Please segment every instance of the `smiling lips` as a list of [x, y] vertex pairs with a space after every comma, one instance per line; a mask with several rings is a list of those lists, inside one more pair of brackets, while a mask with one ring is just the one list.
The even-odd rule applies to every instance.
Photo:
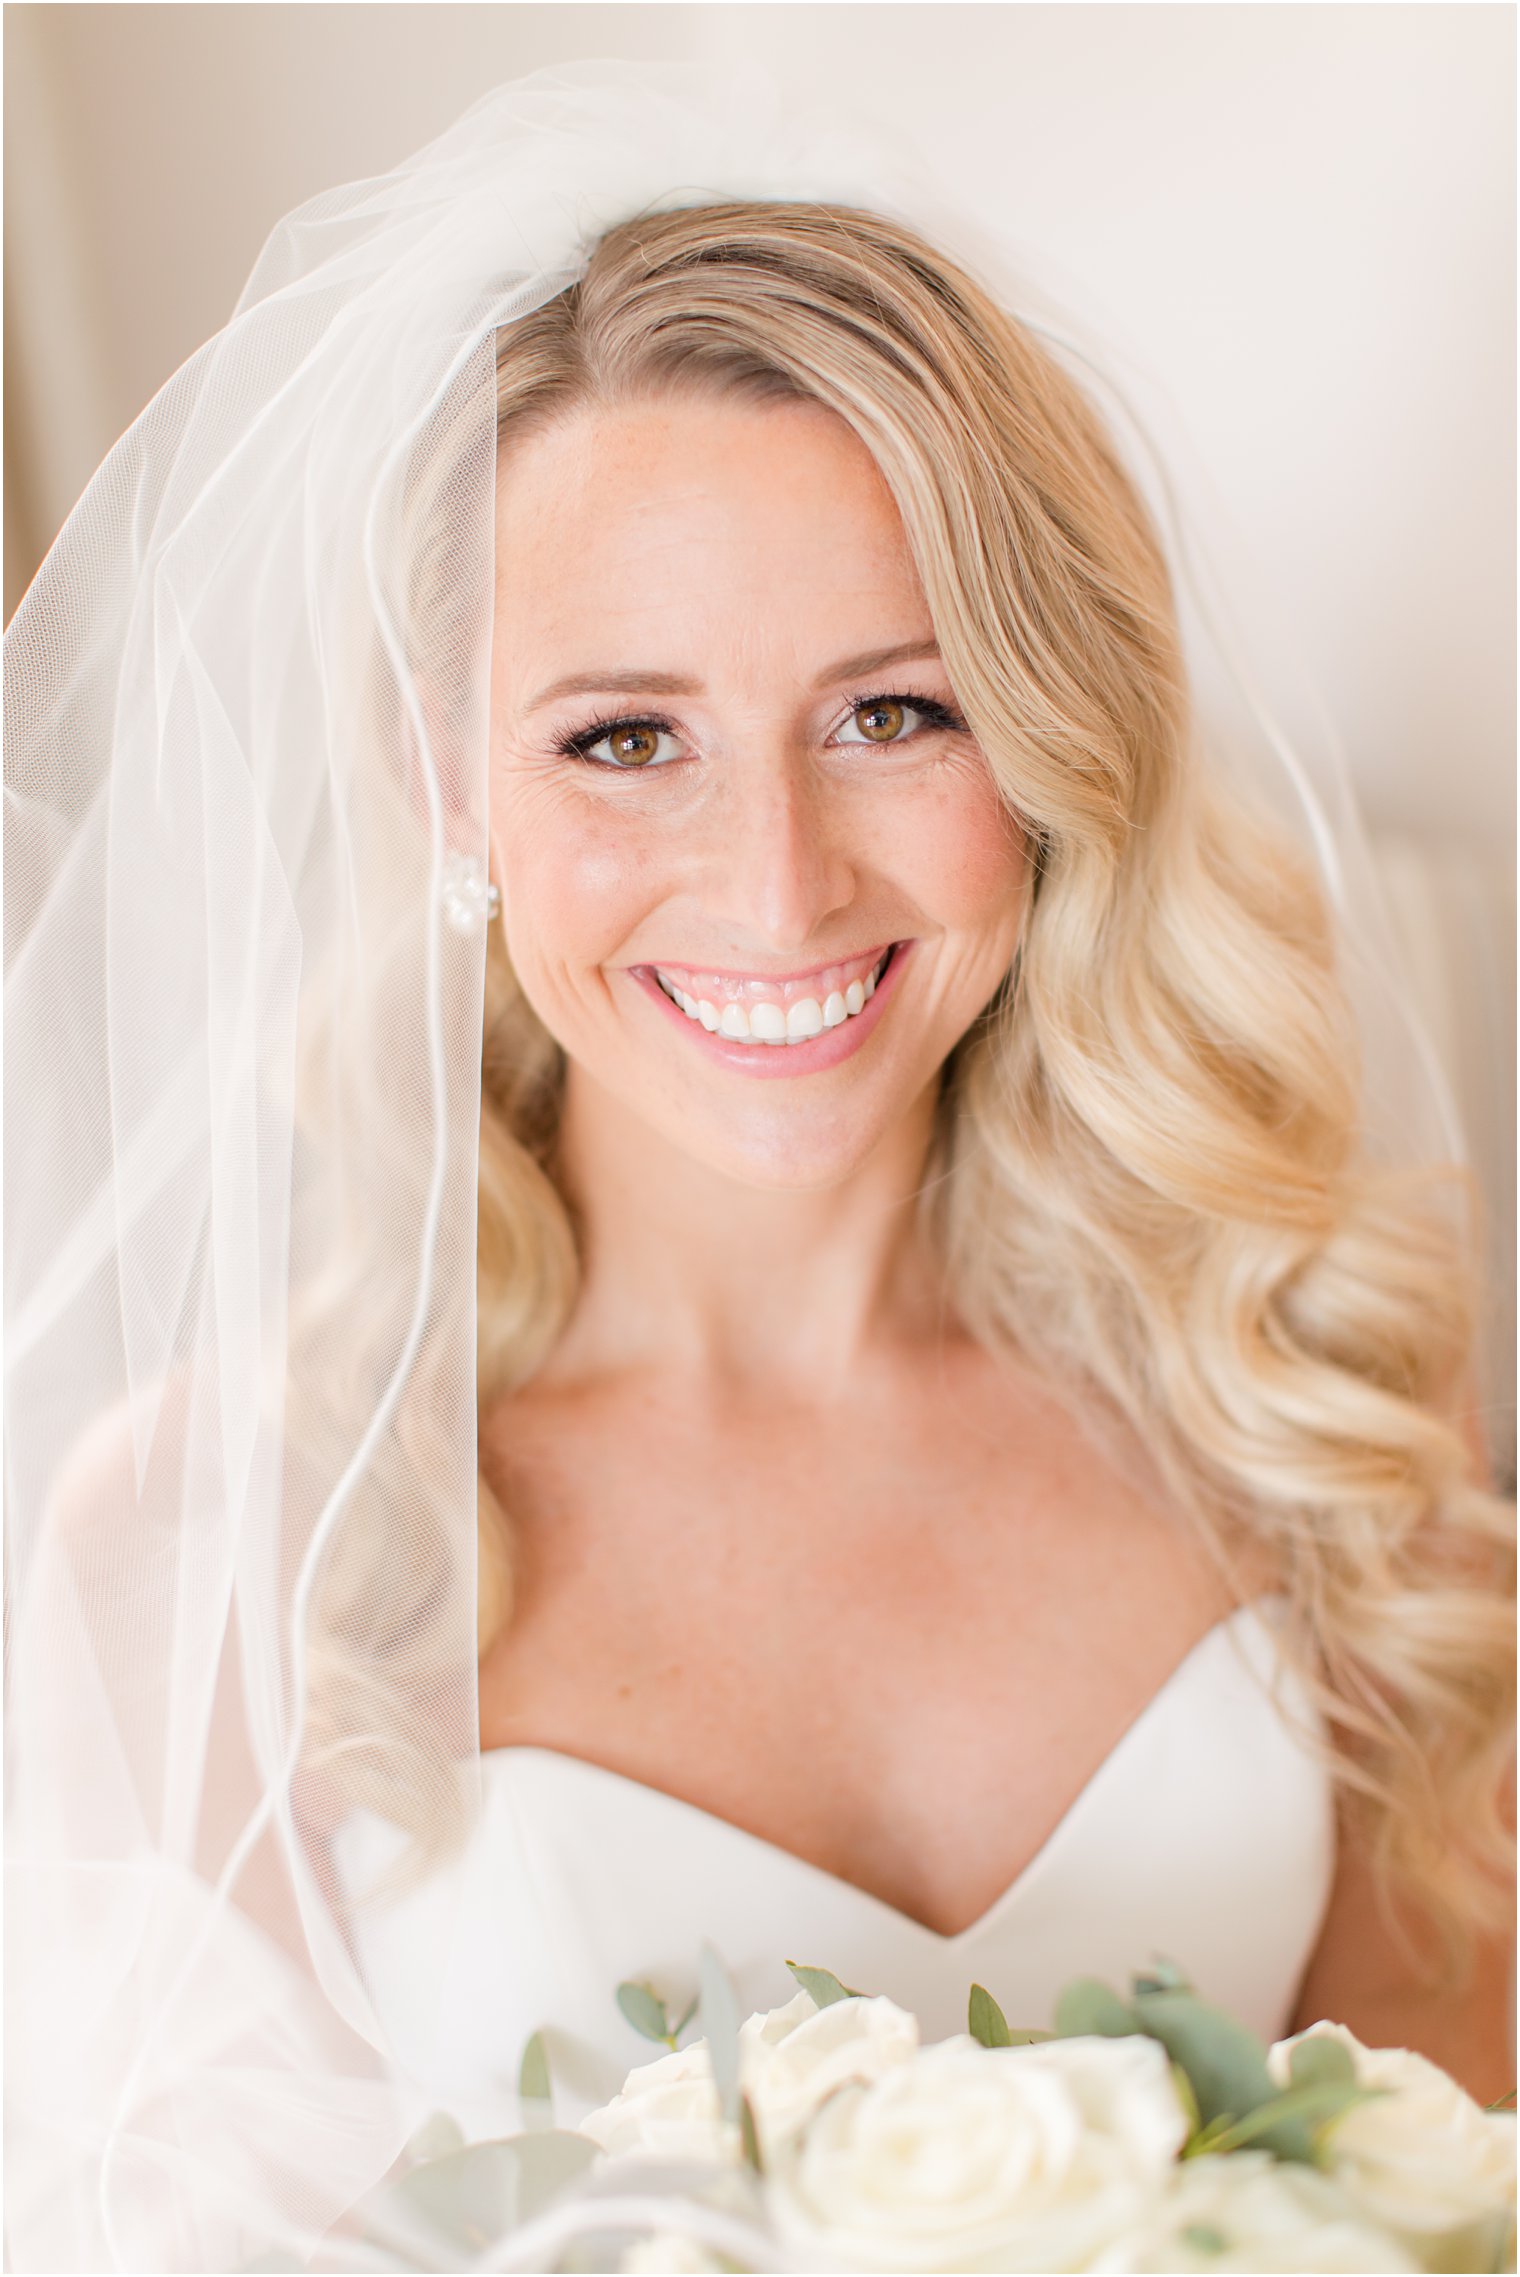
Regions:
[[802, 1043], [858, 1015], [869, 1001], [891, 955], [891, 947], [783, 980], [663, 965], [650, 968], [663, 992], [692, 1020], [710, 1032], [739, 1043], [782, 1046]]

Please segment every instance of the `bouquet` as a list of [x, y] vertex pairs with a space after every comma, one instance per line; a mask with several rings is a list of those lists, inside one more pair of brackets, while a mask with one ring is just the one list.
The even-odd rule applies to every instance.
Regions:
[[[1050, 2031], [1011, 2029], [989, 1991], [971, 1987], [966, 2033], [925, 2046], [914, 2016], [885, 1997], [856, 1993], [824, 1969], [787, 1962], [799, 1990], [785, 2005], [740, 2021], [732, 1984], [714, 1948], [703, 1947], [698, 1998], [676, 2024], [650, 1985], [619, 1986], [623, 2014], [667, 2052], [630, 2072], [619, 2095], [571, 2129], [557, 2127], [542, 2037], [530, 2041], [519, 2080], [528, 2128], [502, 2141], [465, 2145], [451, 2120], [435, 2118], [412, 2144], [410, 2163], [367, 2201], [348, 2267], [424, 2270], [937, 2272], [1498, 2271], [1516, 2268], [1515, 2098], [1484, 2110], [1435, 2064], [1406, 2049], [1372, 2049], [1329, 2020], [1268, 2047], [1230, 2015], [1205, 2003], [1171, 1962], [1133, 1978], [1128, 2000], [1092, 1978], [1066, 1985]], [[695, 2018], [703, 2036], [680, 2043]]]

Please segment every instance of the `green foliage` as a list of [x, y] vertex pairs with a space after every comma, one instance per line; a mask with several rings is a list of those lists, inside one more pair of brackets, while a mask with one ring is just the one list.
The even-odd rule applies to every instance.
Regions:
[[970, 2035], [985, 2047], [1005, 2047], [1012, 2044], [1010, 2031], [1000, 2006], [990, 1993], [978, 1983], [973, 1983], [970, 1992], [968, 2006], [968, 2030]]
[[528, 2129], [537, 2130], [553, 2127], [552, 2087], [546, 2045], [541, 2031], [535, 2031], [526, 2043], [520, 2067], [518, 2088], [525, 2125]]
[[702, 1941], [699, 1977], [701, 2018], [723, 2117], [737, 2122], [740, 2118], [739, 2058], [739, 2012], [733, 1984], [721, 1957], [710, 1942]]
[[[624, 1980], [616, 1988], [617, 2005], [628, 2022], [644, 2037], [674, 2049], [678, 2027], [672, 2027], [665, 2003], [646, 1982]], [[688, 2010], [684, 2023], [692, 2013]]]
[[1225, 2113], [1237, 2118], [1275, 2097], [1278, 2092], [1267, 2068], [1265, 2043], [1236, 2019], [1200, 2001], [1191, 1991], [1138, 1992], [1132, 2005], [1138, 2028], [1158, 2040], [1189, 2075], [1204, 2124]]
[[1143, 2029], [1136, 2014], [1106, 1985], [1097, 1979], [1080, 1978], [1070, 1981], [1058, 1997], [1055, 2013], [1055, 2037], [1092, 2036], [1119, 2037], [1132, 2036]]
[[867, 1997], [846, 1986], [833, 1973], [821, 1968], [800, 1964], [787, 1960], [785, 1964], [797, 1983], [810, 1994], [820, 2009], [846, 1998]]
[[695, 2015], [699, 2005], [699, 1995], [694, 1994], [684, 2013], [671, 2027], [672, 2045]]
[[741, 2091], [739, 2101], [742, 2150], [745, 2160], [757, 2175], [763, 2174], [764, 2168], [760, 2149], [756, 2119], [749, 2096]]
[[1342, 2042], [1324, 2036], [1298, 2043], [1289, 2058], [1290, 2085], [1280, 2091], [1268, 2070], [1266, 2045], [1238, 2020], [1198, 1999], [1190, 1989], [1145, 1990], [1137, 1977], [1133, 2007], [1141, 2029], [1159, 2040], [1191, 2086], [1198, 2121], [1182, 2155], [1226, 2152], [1251, 2144], [1289, 2162], [1320, 2163], [1320, 2132], [1354, 2104], [1388, 2091], [1358, 2087], [1351, 2053]]
[[1319, 2133], [1354, 2104], [1377, 2099], [1394, 2091], [1361, 2087], [1328, 2081], [1320, 2085], [1278, 2092], [1236, 2120], [1227, 2112], [1214, 2117], [1184, 2149], [1184, 2157], [1205, 2151], [1228, 2152], [1246, 2146], [1269, 2149], [1277, 2158], [1307, 2164], [1319, 2163]]
[[1157, 1954], [1150, 1969], [1132, 1976], [1131, 1987], [1133, 1994], [1164, 1991], [1193, 1991], [1191, 1983], [1179, 1964]]
[[[1288, 2085], [1280, 2090], [1268, 2069], [1266, 2043], [1235, 2018], [1199, 1998], [1180, 1963], [1156, 1953], [1146, 1969], [1133, 1973], [1128, 2002], [1095, 1977], [1072, 1979], [1055, 2002], [1054, 2030], [1012, 2029], [999, 2003], [985, 1986], [973, 1982], [968, 1997], [968, 2033], [983, 2047], [1000, 2049], [1077, 2036], [1153, 2038], [1164, 2048], [1188, 2132], [1181, 2156], [1228, 2152], [1249, 2144], [1290, 2162], [1323, 2164], [1326, 2134], [1350, 2107], [1391, 2091], [1358, 2086], [1352, 2054], [1342, 2041], [1322, 2034], [1303, 2039], [1290, 2052]], [[760, 2149], [752, 2111], [739, 2086], [739, 2014], [732, 1980], [713, 1946], [703, 1943], [698, 1997], [672, 2026], [664, 2003], [647, 1984], [621, 1984], [616, 1997], [625, 2016], [644, 2036], [674, 2047], [677, 2036], [699, 2008], [723, 2115], [739, 2125], [748, 2166], [760, 2173]], [[865, 1997], [826, 1968], [787, 1960], [785, 1966], [820, 2009], [842, 2000]], [[1513, 2092], [1488, 2109], [1507, 2109], [1516, 2101]], [[546, 2064], [542, 2100], [549, 2100]]]
[[457, 2256], [480, 2254], [511, 2228], [532, 2218], [591, 2167], [599, 2148], [590, 2138], [570, 2130], [548, 2130], [472, 2144], [446, 2157], [421, 2163], [385, 2187], [374, 2209], [379, 2231], [405, 2226], [419, 2243], [425, 2240], [447, 2250], [419, 2266], [441, 2268], [457, 2265]]
[[1187, 2139], [1191, 2140], [1199, 2132], [1201, 2123], [1197, 2102], [1190, 2079], [1181, 2065], [1173, 2061], [1170, 2066], [1174, 2088], [1187, 2121]]
[[1326, 2035], [1299, 2042], [1290, 2055], [1290, 2086], [1280, 2091], [1268, 2070], [1266, 2045], [1238, 2020], [1199, 1999], [1179, 1965], [1159, 1957], [1149, 1971], [1133, 1975], [1128, 2005], [1098, 1979], [1075, 1979], [1064, 1988], [1056, 2004], [1057, 2036], [1150, 2036], [1165, 2048], [1190, 2129], [1182, 2156], [1229, 2151], [1250, 2143], [1286, 2161], [1320, 2164], [1323, 2133], [1353, 2105], [1389, 2091], [1358, 2087], [1350, 2049]]

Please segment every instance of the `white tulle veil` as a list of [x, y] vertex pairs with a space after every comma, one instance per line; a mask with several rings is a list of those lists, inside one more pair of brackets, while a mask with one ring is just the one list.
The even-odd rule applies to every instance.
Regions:
[[[1373, 1136], [1386, 1152], [1458, 1153], [1449, 1107], [1405, 1004], [1342, 767], [1328, 733], [1284, 704], [1281, 662], [1244, 661], [1240, 566], [1199, 540], [1203, 485], [1190, 483], [1186, 537], [1160, 470], [1187, 457], [1164, 404], [1036, 291], [1013, 245], [952, 207], [926, 161], [893, 161], [777, 86], [702, 68], [599, 63], [540, 72], [499, 89], [394, 171], [317, 197], [275, 229], [228, 324], [164, 388], [100, 467], [16, 615], [6, 652], [7, 2230], [14, 2269], [236, 2269], [276, 2241], [297, 2260], [381, 2176], [427, 2112], [388, 2052], [322, 1855], [341, 1765], [378, 1804], [403, 1791], [446, 1822], [471, 1809], [477, 1781], [475, 1259], [497, 332], [575, 281], [599, 232], [641, 210], [736, 197], [833, 199], [903, 219], [959, 259], [1073, 366], [1106, 411], [1165, 527], [1211, 751], [1311, 847], [1342, 923], [1344, 965], [1364, 1023]], [[444, 544], [449, 611], [420, 606], [419, 551]], [[413, 1999], [423, 2013], [448, 1955], [418, 1953]]]

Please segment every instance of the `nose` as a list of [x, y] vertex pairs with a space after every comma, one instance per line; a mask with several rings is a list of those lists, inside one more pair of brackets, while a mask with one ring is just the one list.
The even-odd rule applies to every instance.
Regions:
[[746, 940], [781, 952], [806, 948], [817, 940], [829, 917], [848, 905], [856, 891], [856, 874], [843, 815], [801, 755], [773, 752], [736, 758], [727, 775], [728, 796], [717, 805], [715, 838], [706, 850], [703, 901], [710, 915], [735, 935], [735, 946]]

